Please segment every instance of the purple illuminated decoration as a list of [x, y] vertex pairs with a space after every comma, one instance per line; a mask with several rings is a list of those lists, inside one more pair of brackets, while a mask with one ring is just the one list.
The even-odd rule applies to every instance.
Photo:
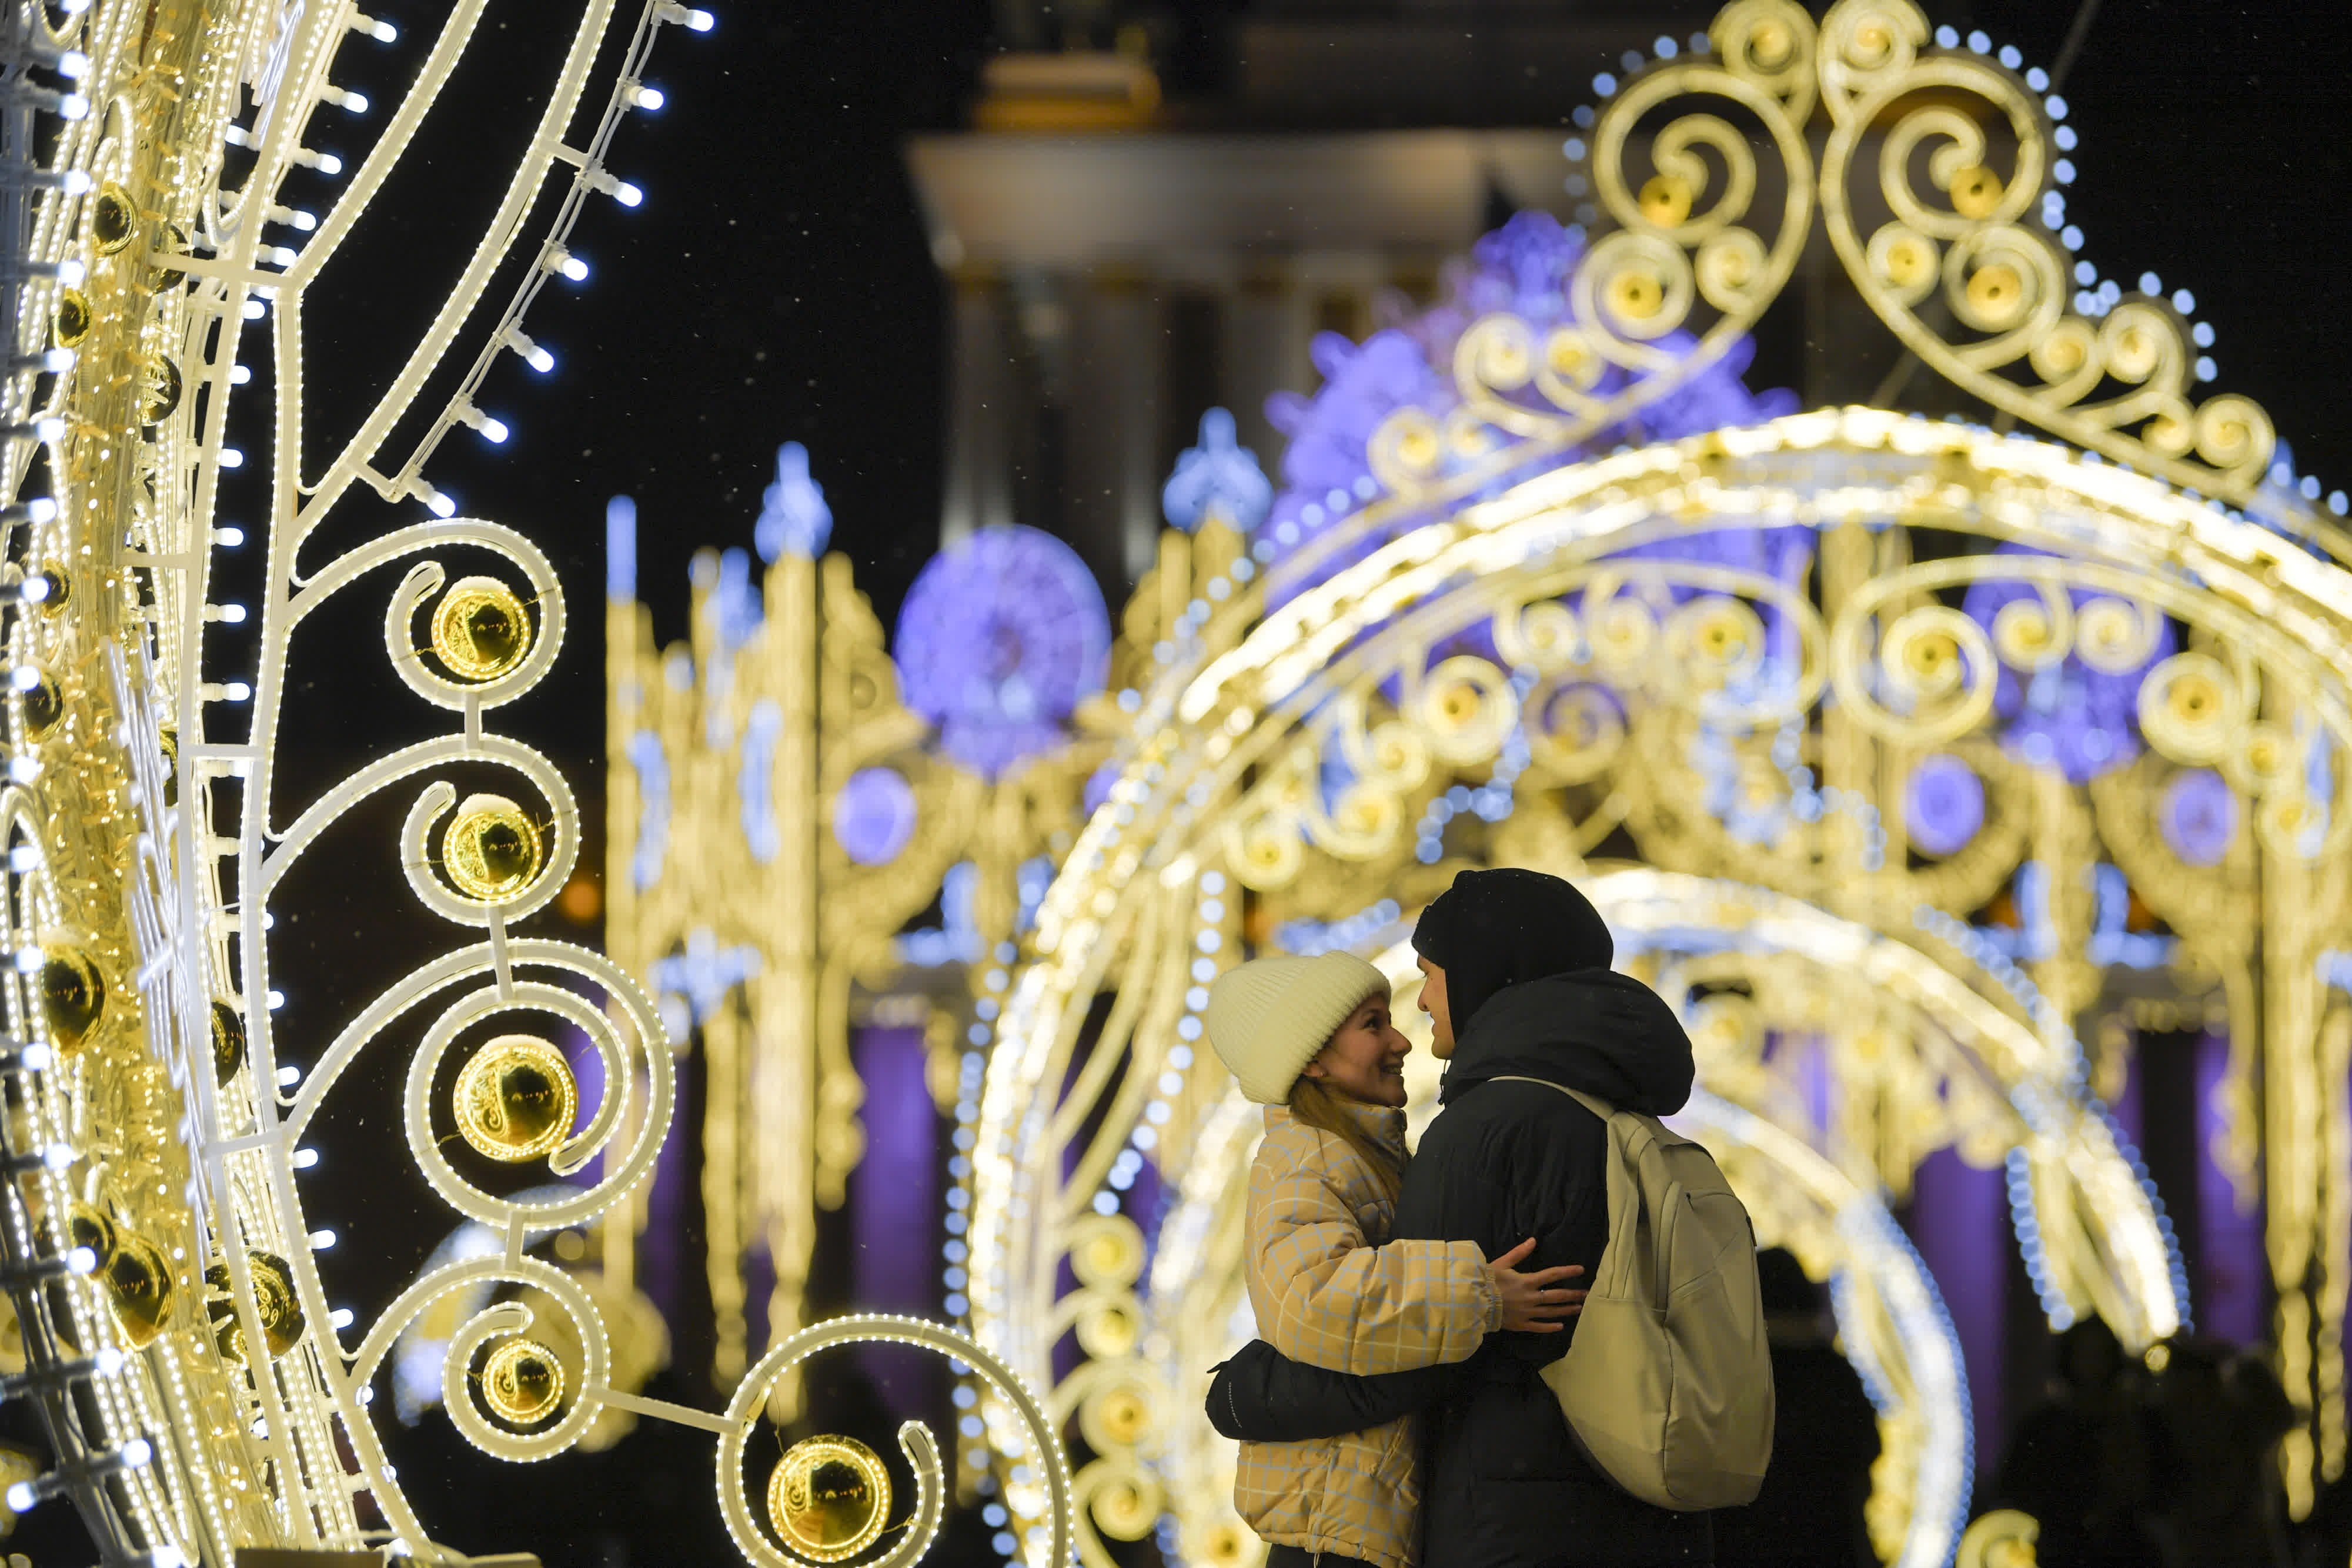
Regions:
[[2205, 768], [2189, 768], [2178, 773], [2164, 788], [2158, 804], [2158, 826], [2165, 841], [2180, 861], [2201, 869], [2220, 863], [2237, 834], [2240, 805], [2233, 790], [2217, 772]]
[[918, 804], [912, 788], [902, 775], [891, 768], [877, 767], [856, 770], [845, 783], [834, 800], [831, 821], [835, 839], [854, 863], [869, 866], [884, 865], [896, 859], [910, 841], [918, 821]]
[[1202, 415], [1199, 445], [1186, 450], [1179, 458], [1162, 493], [1163, 512], [1171, 527], [1192, 533], [1213, 517], [1244, 535], [1254, 531], [1265, 518], [1272, 504], [1273, 489], [1253, 452], [1238, 444], [1234, 417], [1226, 408], [1212, 407]]
[[[1313, 396], [1277, 392], [1265, 405], [1269, 421], [1289, 439], [1280, 466], [1282, 486], [1262, 530], [1276, 563], [1377, 496], [1365, 444], [1382, 422], [1400, 407], [1417, 407], [1441, 421], [1461, 402], [1450, 371], [1455, 345], [1475, 319], [1502, 310], [1517, 314], [1538, 330], [1572, 319], [1570, 284], [1585, 249], [1582, 232], [1539, 212], [1525, 212], [1475, 242], [1471, 256], [1448, 268], [1444, 298], [1417, 315], [1392, 300], [1384, 303], [1387, 324], [1359, 346], [1335, 332], [1318, 335], [1309, 352], [1325, 382]], [[1619, 427], [1596, 432], [1580, 450], [1548, 452], [1535, 461], [1549, 469], [1622, 443], [1659, 440], [1769, 420], [1796, 410], [1797, 397], [1786, 390], [1752, 394], [1740, 379], [1753, 357], [1753, 343], [1742, 339], [1719, 360]], [[1783, 556], [1809, 549], [1805, 529], [1723, 530], [1643, 551], [1685, 559], [1704, 558], [1785, 576]], [[1318, 562], [1318, 574], [1328, 575], [1361, 558], [1381, 541], [1370, 540]], [[1312, 581], [1277, 577], [1268, 587], [1269, 609], [1313, 586]], [[1659, 340], [1670, 351], [1689, 352], [1697, 340], [1677, 332]], [[1606, 397], [1626, 384], [1626, 372], [1612, 370], [1596, 391]], [[1528, 476], [1521, 473], [1498, 476], [1498, 487]]]
[[[2168, 620], [2159, 618], [2146, 658], [2128, 670], [2113, 673], [2094, 668], [2072, 652], [2060, 663], [2038, 672], [2021, 672], [2000, 664], [1994, 705], [2005, 747], [2032, 766], [2054, 768], [2072, 783], [2081, 784], [2131, 762], [2141, 751], [2137, 725], [2137, 693], [2147, 667], [2173, 653], [2178, 641]], [[2003, 607], [2021, 600], [2039, 600], [2041, 588], [2024, 580], [1979, 580], [1969, 588], [1962, 609], [1990, 632]], [[2068, 591], [2074, 611], [2105, 595], [2077, 587]], [[1996, 555], [2038, 556], [2046, 553], [2018, 545], [2002, 545]]]
[[814, 559], [825, 551], [833, 519], [821, 487], [812, 478], [807, 450], [800, 442], [787, 442], [778, 449], [776, 482], [764, 490], [762, 509], [755, 527], [755, 541], [763, 559], [772, 561], [786, 551], [804, 559]]
[[1984, 821], [1985, 794], [1982, 780], [1962, 759], [1948, 754], [1936, 754], [1922, 759], [1910, 774], [1906, 791], [1906, 829], [1913, 843], [1926, 852], [1942, 857], [1957, 852], [1975, 837]]
[[1038, 530], [1017, 526], [983, 529], [936, 557], [923, 570], [907, 597], [898, 622], [895, 652], [907, 706], [940, 728], [943, 748], [958, 762], [993, 780], [1063, 742], [1065, 723], [1083, 699], [1102, 688], [1108, 664], [1111, 627], [1100, 591], [1084, 563], [1066, 545]]

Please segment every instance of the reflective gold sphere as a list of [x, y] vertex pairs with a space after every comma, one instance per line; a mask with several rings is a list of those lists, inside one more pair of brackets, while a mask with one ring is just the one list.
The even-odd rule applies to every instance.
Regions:
[[546, 1346], [532, 1340], [518, 1338], [503, 1342], [490, 1353], [480, 1376], [485, 1401], [494, 1416], [513, 1427], [528, 1427], [541, 1424], [557, 1413], [565, 1388], [564, 1374], [556, 1354]]
[[431, 633], [434, 653], [451, 673], [464, 681], [486, 682], [505, 674], [521, 663], [532, 644], [532, 630], [523, 604], [504, 584], [494, 579], [477, 576], [459, 580], [445, 594], [434, 613]]
[[57, 730], [64, 718], [64, 706], [61, 689], [53, 674], [46, 669], [35, 664], [36, 684], [21, 692], [26, 737], [36, 742], [45, 740]]
[[482, 903], [494, 904], [515, 897], [527, 886], [540, 867], [541, 849], [538, 830], [516, 802], [495, 794], [476, 794], [461, 801], [445, 837], [445, 863], [450, 878], [461, 893]]
[[[186, 255], [189, 243], [185, 231], [178, 225], [167, 221], [163, 225], [162, 239], [156, 249], [173, 255]], [[158, 271], [149, 285], [151, 293], [160, 294], [175, 287], [184, 281], [187, 274], [182, 269], [173, 268]]]
[[246, 1059], [247, 1049], [247, 1034], [242, 1015], [226, 999], [215, 998], [210, 1005], [210, 1036], [217, 1084], [226, 1088]]
[[179, 404], [183, 392], [183, 377], [179, 367], [169, 356], [158, 354], [147, 357], [142, 366], [139, 386], [138, 413], [142, 424], [156, 424], [168, 418]]
[[40, 971], [41, 999], [49, 1027], [60, 1052], [70, 1054], [79, 1050], [101, 1018], [107, 998], [107, 988], [100, 969], [77, 947], [51, 947], [46, 952]]
[[106, 182], [91, 204], [89, 223], [92, 245], [100, 255], [113, 255], [127, 247], [135, 232], [139, 210], [123, 187], [113, 182]]
[[[247, 1256], [267, 1351], [273, 1357], [281, 1356], [299, 1343], [307, 1327], [288, 1265], [280, 1257], [255, 1250]], [[241, 1364], [247, 1360], [242, 1325], [236, 1313], [230, 1274], [225, 1263], [213, 1265], [205, 1270], [205, 1311], [221, 1354]]]
[[68, 1218], [68, 1228], [71, 1245], [89, 1248], [100, 1260], [110, 1258], [116, 1249], [117, 1233], [111, 1218], [102, 1208], [88, 1204], [75, 1204]]
[[86, 338], [93, 324], [93, 311], [88, 298], [77, 288], [65, 287], [58, 290], [53, 314], [53, 334], [58, 346], [69, 349], [77, 348]]
[[482, 1045], [460, 1072], [452, 1092], [452, 1109], [460, 1135], [478, 1152], [506, 1164], [540, 1158], [556, 1149], [571, 1133], [577, 1107], [577, 1089], [570, 1066], [560, 1051], [543, 1039], [520, 1034], [497, 1037]]
[[173, 1284], [171, 1267], [157, 1246], [134, 1234], [118, 1231], [116, 1248], [105, 1262], [104, 1272], [119, 1324], [132, 1347], [144, 1349], [161, 1333], [170, 1311]]
[[771, 1477], [767, 1496], [771, 1520], [789, 1548], [820, 1563], [839, 1561], [858, 1553], [879, 1538], [890, 1506], [889, 1477], [881, 1458], [864, 1444], [847, 1437], [826, 1436], [804, 1439], [789, 1448]]

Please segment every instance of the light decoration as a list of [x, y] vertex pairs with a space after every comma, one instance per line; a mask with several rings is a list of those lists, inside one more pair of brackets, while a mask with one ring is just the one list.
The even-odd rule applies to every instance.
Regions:
[[[14, 1111], [0, 1142], [0, 1279], [24, 1351], [10, 1389], [35, 1406], [53, 1452], [7, 1493], [18, 1511], [69, 1494], [107, 1562], [223, 1567], [255, 1547], [446, 1558], [403, 1492], [368, 1409], [392, 1346], [446, 1298], [465, 1298], [439, 1363], [443, 1406], [467, 1440], [508, 1461], [551, 1458], [614, 1408], [722, 1430], [724, 1418], [642, 1398], [623, 1386], [590, 1284], [530, 1254], [536, 1238], [599, 1220], [646, 1177], [671, 1119], [672, 1051], [651, 1000], [608, 957], [509, 929], [556, 895], [575, 865], [581, 831], [572, 794], [546, 758], [487, 723], [546, 675], [567, 626], [562, 590], [544, 553], [509, 528], [467, 517], [423, 475], [441, 438], [460, 422], [493, 435], [477, 394], [502, 352], [550, 365], [520, 323], [548, 275], [583, 276], [566, 244], [589, 193], [640, 198], [604, 162], [663, 25], [709, 30], [709, 14], [651, 0], [630, 19], [614, 0], [575, 6], [530, 147], [440, 308], [348, 441], [323, 455], [304, 450], [306, 310], [467, 54], [484, 0], [450, 5], [357, 167], [300, 146], [319, 106], [371, 108], [328, 74], [352, 37], [391, 43], [397, 30], [342, 5], [17, 0], [6, 25], [37, 63], [70, 67], [72, 93], [25, 83], [18, 112], [46, 116], [49, 167], [5, 171], [20, 246], [5, 268], [15, 329], [0, 402], [7, 528], [5, 835], [16, 962], [0, 978], [1, 1065]], [[298, 1064], [275, 1017], [270, 904], [340, 821], [425, 774], [392, 852], [425, 909], [468, 932], [459, 946], [391, 980], [338, 1030], [313, 1013]], [[318, 1124], [361, 1060], [421, 1018], [397, 1118], [408, 1153], [441, 1199], [495, 1244], [439, 1263], [373, 1311], [330, 1303], [316, 1256], [340, 1238], [305, 1211]], [[366, 573], [423, 555], [387, 591], [382, 628], [394, 671], [452, 730], [379, 758], [309, 800], [285, 800], [276, 749], [294, 633], [341, 611]], [[238, 361], [245, 321], [268, 325], [268, 512], [252, 681], [206, 679], [206, 633], [249, 619], [215, 590], [212, 549], [243, 543], [243, 529], [215, 526], [222, 475], [243, 462], [225, 436], [251, 369]], [[604, 1087], [585, 1104], [562, 1054], [532, 1032], [507, 1033], [471, 1051], [452, 1106], [442, 1063], [512, 1014], [554, 1019], [584, 1040]], [[296, 564], [355, 484], [432, 515]], [[595, 1177], [503, 1197], [481, 1189], [444, 1147], [452, 1124], [497, 1158]], [[567, 142], [607, 43], [622, 44], [620, 79], [581, 144]], [[317, 217], [280, 199], [293, 169], [342, 181]], [[490, 280], [519, 245], [541, 256], [501, 308], [485, 306]], [[559, 164], [575, 171], [551, 225], [527, 244], [526, 220]], [[404, 457], [384, 452], [408, 412], [457, 383]], [[458, 797], [449, 769], [504, 772], [507, 791]], [[491, 565], [453, 582], [438, 556], [453, 551]], [[471, 368], [444, 364], [488, 319]], [[953, 1354], [986, 1357], [945, 1331], [924, 1329]]]

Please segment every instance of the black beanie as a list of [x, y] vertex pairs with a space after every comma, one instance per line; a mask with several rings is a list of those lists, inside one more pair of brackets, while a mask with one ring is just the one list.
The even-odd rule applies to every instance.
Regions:
[[1480, 1008], [1505, 987], [1577, 970], [1609, 967], [1613, 958], [1613, 940], [1599, 913], [1579, 890], [1560, 877], [1519, 868], [1464, 871], [1422, 914], [1412, 940], [1416, 952], [1445, 971], [1450, 1025], [1457, 1041]]

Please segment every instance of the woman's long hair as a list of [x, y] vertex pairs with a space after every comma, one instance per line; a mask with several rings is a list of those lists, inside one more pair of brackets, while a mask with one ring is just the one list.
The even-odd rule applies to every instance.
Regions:
[[1370, 1169], [1385, 1197], [1393, 1205], [1400, 1197], [1404, 1166], [1397, 1154], [1374, 1141], [1339, 1103], [1341, 1097], [1322, 1080], [1302, 1074], [1293, 1084], [1287, 1105], [1294, 1117], [1303, 1124], [1339, 1138], [1356, 1153]]

